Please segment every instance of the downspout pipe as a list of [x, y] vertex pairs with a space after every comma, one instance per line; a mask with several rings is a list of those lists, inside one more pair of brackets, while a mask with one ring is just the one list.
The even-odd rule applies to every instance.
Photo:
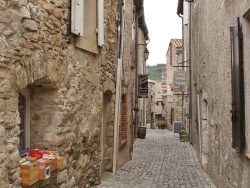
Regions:
[[116, 86], [115, 105], [115, 112], [114, 131], [114, 137], [113, 156], [113, 174], [116, 174], [117, 169], [117, 165], [119, 149], [119, 126], [120, 118], [121, 92], [122, 85], [123, 71], [123, 39], [124, 41], [123, 32], [124, 22], [122, 8], [123, 10], [123, 5], [122, 0], [120, 0], [119, 3], [118, 10], [120, 13], [120, 20], [118, 20], [118, 26], [117, 24], [118, 30], [118, 59], [116, 77]]
[[141, 10], [138, 14], [136, 11], [136, 21], [135, 25], [136, 30], [135, 37], [135, 106], [134, 110], [135, 114], [135, 120], [134, 133], [134, 137], [135, 139], [137, 135], [138, 121], [138, 113], [139, 109], [138, 104], [138, 21], [139, 17], [143, 16], [142, 15], [142, 11]]
[[[184, 57], [184, 26], [183, 15], [182, 17], [179, 13], [178, 15], [182, 20], [182, 63], [181, 67], [182, 65], [182, 70], [184, 70], [184, 66], [185, 62]], [[184, 108], [183, 110], [184, 102], [184, 91], [182, 91], [182, 119], [183, 125], [185, 120], [184, 115]]]
[[191, 28], [192, 30], [191, 25], [192, 27], [191, 18], [191, 2], [189, 2], [189, 88], [190, 86], [189, 91], [189, 128], [190, 138], [190, 142], [192, 142], [192, 134], [191, 130], [192, 122], [192, 66], [191, 57], [192, 53], [191, 46], [192, 48], [191, 43], [192, 36], [191, 33]]

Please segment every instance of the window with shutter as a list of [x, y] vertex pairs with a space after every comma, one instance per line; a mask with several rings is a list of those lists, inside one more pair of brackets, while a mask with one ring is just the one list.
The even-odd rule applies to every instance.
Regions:
[[104, 26], [103, 22], [104, 22], [103, 8], [104, 4], [103, 0], [72, 0], [71, 3], [71, 32], [76, 35], [76, 47], [86, 50], [93, 53], [98, 54], [98, 46], [102, 47], [104, 44]]
[[242, 44], [243, 40], [242, 29], [240, 24], [240, 20], [238, 17], [236, 21], [233, 26], [234, 27], [230, 27], [231, 45], [231, 73], [232, 95], [232, 108], [231, 112], [232, 130], [232, 147], [236, 149], [239, 152], [243, 152], [245, 147], [245, 132], [244, 109], [244, 90], [243, 67], [243, 46]]

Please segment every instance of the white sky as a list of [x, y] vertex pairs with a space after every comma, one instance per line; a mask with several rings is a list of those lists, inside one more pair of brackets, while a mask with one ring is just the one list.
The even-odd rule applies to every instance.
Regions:
[[171, 37], [172, 38], [177, 38], [181, 39], [182, 35], [182, 22], [181, 18], [176, 14], [177, 10], [178, 0], [144, 0], [144, 14], [149, 33], [150, 42], [147, 46], [150, 53], [147, 61], [147, 65], [154, 65], [162, 63], [166, 63], [166, 54]]

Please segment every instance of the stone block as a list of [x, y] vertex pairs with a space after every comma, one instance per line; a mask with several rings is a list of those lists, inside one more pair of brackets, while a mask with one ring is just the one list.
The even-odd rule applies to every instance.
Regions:
[[60, 172], [58, 172], [57, 177], [57, 184], [59, 184], [63, 183], [67, 181], [68, 177], [67, 175], [68, 171], [66, 168], [65, 170], [64, 170]]
[[[6, 160], [7, 156], [5, 153], [0, 153], [0, 164], [4, 162]], [[1, 177], [1, 176], [0, 175], [0, 177]]]
[[42, 3], [42, 8], [48, 12], [48, 14], [52, 15], [53, 13], [55, 8], [53, 4], [49, 3]]
[[24, 19], [23, 23], [23, 27], [28, 31], [29, 31], [33, 32], [38, 31], [38, 24], [33, 20], [28, 19]]
[[21, 14], [23, 18], [26, 18], [31, 19], [31, 17], [30, 13], [26, 7], [27, 6], [22, 6], [21, 10]]

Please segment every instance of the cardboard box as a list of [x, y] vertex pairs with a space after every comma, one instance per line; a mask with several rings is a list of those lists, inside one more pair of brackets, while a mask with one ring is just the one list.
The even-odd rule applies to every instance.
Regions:
[[56, 158], [53, 158], [49, 161], [51, 161], [50, 164], [50, 168], [51, 172], [57, 169], [57, 162]]
[[38, 164], [37, 162], [31, 163], [28, 161], [29, 162], [25, 162], [20, 165], [21, 176], [22, 180], [22, 186], [29, 186], [37, 182], [38, 181], [39, 171]]
[[66, 167], [67, 163], [67, 159], [66, 158], [61, 156], [57, 156], [56, 158], [57, 164], [57, 169], [64, 169]]
[[38, 181], [38, 176], [30, 179], [23, 179], [22, 177], [22, 180], [21, 185], [24, 186], [30, 186], [34, 184]]
[[50, 165], [51, 167], [51, 161], [49, 160], [39, 160], [39, 175], [38, 179], [41, 180], [45, 180], [49, 178], [50, 178], [51, 172]]

